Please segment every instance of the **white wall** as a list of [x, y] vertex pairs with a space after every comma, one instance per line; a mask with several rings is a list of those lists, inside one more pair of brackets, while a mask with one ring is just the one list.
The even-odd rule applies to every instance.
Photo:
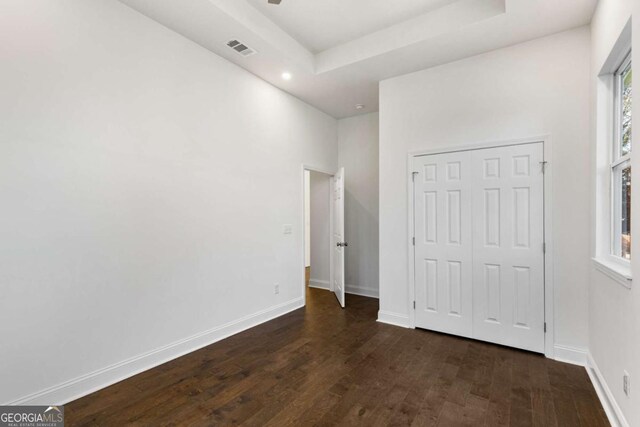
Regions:
[[409, 311], [408, 291], [407, 208], [407, 152], [438, 146], [469, 144], [476, 142], [508, 140], [549, 134], [553, 142], [553, 212], [552, 216], [554, 237], [553, 247], [555, 294], [555, 339], [558, 344], [584, 351], [588, 343], [587, 312], [589, 268], [589, 167], [589, 27], [584, 27], [381, 82], [380, 91], [380, 311], [398, 322], [406, 322]]
[[[337, 121], [113, 0], [68, 0], [44, 1], [4, 0], [0, 5], [0, 118], [0, 198], [2, 202], [0, 231], [0, 402], [9, 402], [105, 368], [111, 368], [31, 399], [32, 404], [58, 402], [146, 367], [149, 361], [170, 357], [267, 317], [302, 305], [303, 224], [302, 163], [333, 170], [337, 167]], [[293, 224], [293, 235], [283, 235], [283, 224]], [[281, 285], [279, 294], [274, 293], [274, 283]]]
[[[610, 398], [619, 408], [628, 425], [635, 426], [640, 425], [640, 336], [640, 279], [640, 258], [636, 245], [632, 253], [632, 275], [636, 279], [631, 289], [627, 289], [598, 271], [590, 267], [589, 340], [589, 349], [593, 360], [602, 376], [602, 380], [611, 393]], [[596, 118], [596, 105], [602, 105], [602, 92], [598, 90], [598, 75], [630, 16], [635, 13], [633, 25], [633, 61], [637, 70], [640, 61], [640, 2], [633, 0], [600, 0], [591, 25], [592, 35], [591, 88], [593, 97], [591, 110], [592, 117]], [[637, 172], [640, 168], [640, 158], [637, 153], [640, 142], [638, 138], [640, 126], [640, 91], [636, 89], [634, 93], [634, 124], [633, 146], [635, 154], [632, 159], [632, 167], [634, 171], [632, 191], [632, 236], [640, 236], [640, 188], [637, 182]], [[591, 211], [595, 221], [596, 204], [606, 203], [607, 195], [595, 195], [595, 166], [593, 170], [592, 200], [593, 204]], [[625, 396], [622, 389], [623, 370], [627, 370], [631, 377], [631, 397]], [[593, 119], [593, 125], [591, 153], [596, 154], [596, 134], [604, 132]], [[596, 251], [594, 238], [592, 250], [595, 255]]]
[[304, 199], [305, 221], [305, 266], [309, 268], [311, 261], [311, 255], [310, 257], [311, 249], [311, 208], [310, 199], [311, 195], [310, 190], [310, 171], [305, 169], [304, 174]]
[[372, 113], [339, 120], [339, 164], [345, 168], [345, 238], [349, 245], [345, 251], [346, 287], [347, 292], [374, 297], [378, 297], [379, 279], [378, 238], [379, 220], [379, 113]]
[[329, 288], [330, 284], [330, 191], [330, 184], [331, 176], [325, 174], [312, 171], [310, 174], [310, 207], [311, 225], [310, 229], [311, 245], [311, 259], [310, 286]]

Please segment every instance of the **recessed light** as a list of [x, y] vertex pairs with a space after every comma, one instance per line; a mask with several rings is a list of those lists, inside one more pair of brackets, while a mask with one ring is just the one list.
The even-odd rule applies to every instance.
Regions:
[[356, 104], [355, 107], [357, 110], [361, 110], [366, 106], [363, 104]]
[[290, 80], [292, 77], [291, 73], [287, 72], [283, 72], [285, 73], [282, 73], [281, 78], [282, 76], [282, 79], [286, 80]]

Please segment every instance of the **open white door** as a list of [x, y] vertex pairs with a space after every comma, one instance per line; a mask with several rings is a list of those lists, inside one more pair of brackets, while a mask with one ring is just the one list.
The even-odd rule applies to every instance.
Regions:
[[337, 173], [333, 176], [331, 183], [332, 191], [331, 216], [332, 231], [331, 242], [331, 287], [339, 302], [341, 307], [345, 308], [345, 275], [344, 250], [348, 243], [344, 241], [344, 168], [340, 168]]

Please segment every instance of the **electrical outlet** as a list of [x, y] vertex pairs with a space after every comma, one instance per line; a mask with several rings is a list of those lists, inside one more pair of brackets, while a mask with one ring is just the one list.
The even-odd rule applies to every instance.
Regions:
[[274, 286], [274, 292], [275, 294], [279, 294], [279, 284], [276, 283]]
[[628, 372], [624, 370], [623, 375], [623, 390], [626, 396], [629, 396], [630, 394], [630, 376]]

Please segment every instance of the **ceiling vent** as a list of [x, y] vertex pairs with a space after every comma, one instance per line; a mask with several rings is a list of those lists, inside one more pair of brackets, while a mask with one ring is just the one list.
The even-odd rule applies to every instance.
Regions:
[[247, 57], [257, 53], [256, 50], [253, 49], [240, 42], [237, 40], [232, 40], [227, 43], [227, 46], [234, 50], [235, 51], [240, 55], [244, 57]]

